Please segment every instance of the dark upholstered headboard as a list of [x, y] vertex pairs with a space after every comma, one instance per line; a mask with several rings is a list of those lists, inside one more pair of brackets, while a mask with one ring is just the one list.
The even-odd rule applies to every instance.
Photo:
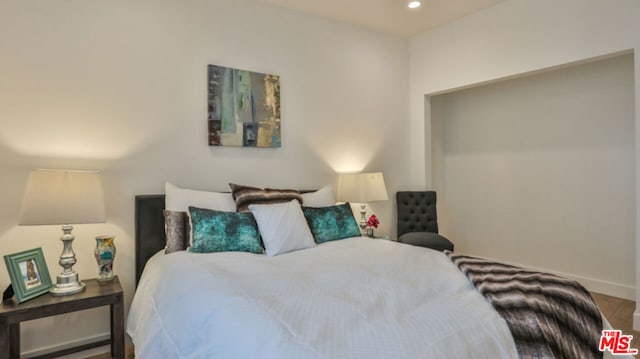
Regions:
[[145, 265], [148, 259], [156, 253], [165, 247], [166, 240], [165, 233], [163, 211], [165, 207], [165, 194], [159, 195], [137, 195], [135, 198], [135, 238], [136, 286], [139, 281]]

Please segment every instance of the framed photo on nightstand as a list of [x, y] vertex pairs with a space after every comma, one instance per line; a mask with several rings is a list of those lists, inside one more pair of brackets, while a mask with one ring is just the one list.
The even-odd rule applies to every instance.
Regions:
[[51, 280], [43, 253], [42, 248], [36, 248], [4, 256], [4, 258], [18, 304], [48, 292], [52, 286]]

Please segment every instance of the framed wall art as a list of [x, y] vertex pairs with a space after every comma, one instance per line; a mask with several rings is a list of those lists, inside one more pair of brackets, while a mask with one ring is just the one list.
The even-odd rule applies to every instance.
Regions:
[[4, 258], [18, 304], [48, 292], [52, 286], [50, 275], [43, 255], [42, 248], [37, 248], [3, 256]]
[[210, 146], [275, 147], [281, 147], [280, 84], [279, 76], [213, 65], [208, 65], [208, 141]]

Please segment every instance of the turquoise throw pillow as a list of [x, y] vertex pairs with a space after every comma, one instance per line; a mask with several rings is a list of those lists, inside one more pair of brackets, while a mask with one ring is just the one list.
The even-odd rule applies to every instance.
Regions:
[[351, 237], [361, 236], [359, 227], [354, 217], [349, 202], [344, 204], [326, 207], [303, 207], [303, 212], [316, 242], [319, 243]]
[[224, 212], [193, 207], [189, 207], [189, 212], [191, 217], [192, 241], [189, 251], [197, 253], [223, 252], [226, 251], [241, 251], [255, 253], [263, 253], [263, 249], [261, 245], [257, 224], [251, 213]]

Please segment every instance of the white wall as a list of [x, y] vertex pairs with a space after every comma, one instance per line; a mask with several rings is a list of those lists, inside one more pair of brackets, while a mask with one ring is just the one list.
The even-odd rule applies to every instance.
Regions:
[[[640, 2], [633, 0], [621, 0], [613, 2], [594, 0], [564, 0], [560, 1], [544, 0], [508, 0], [492, 7], [436, 29], [413, 37], [410, 41], [410, 97], [411, 163], [420, 165], [411, 173], [417, 181], [428, 187], [432, 186], [431, 128], [431, 112], [429, 100], [426, 96], [471, 86], [620, 52], [632, 50], [637, 54], [640, 46]], [[640, 222], [640, 183], [637, 179], [640, 164], [640, 56], [634, 56], [635, 98], [635, 162], [636, 179], [635, 186], [635, 248], [636, 264], [640, 254], [640, 231], [637, 226]], [[640, 302], [639, 282], [640, 276], [635, 268], [636, 301]], [[640, 314], [637, 310], [634, 316], [635, 327], [640, 329]], [[513, 254], [503, 255], [503, 259], [508, 259]], [[621, 258], [614, 255], [613, 259]]]
[[431, 97], [433, 184], [439, 195], [439, 222], [441, 232], [455, 240], [457, 250], [486, 257], [500, 258], [532, 267], [544, 268], [579, 280], [594, 291], [635, 300], [635, 164], [633, 55], [624, 55], [613, 58]]
[[[97, 276], [93, 256], [94, 236], [107, 233], [116, 234], [117, 253], [115, 270], [124, 286], [127, 306], [134, 292], [133, 197], [137, 194], [162, 193], [165, 180], [182, 186], [210, 190], [228, 190], [228, 181], [255, 185], [312, 188], [334, 181], [336, 172], [367, 170], [384, 172], [390, 195], [410, 176], [406, 165], [397, 159], [409, 156], [408, 138], [408, 41], [244, 0], [129, 1], [121, 0], [102, 2], [78, 0], [60, 1], [4, 0], [0, 12], [0, 203], [0, 253], [5, 254], [41, 246], [54, 279], [60, 268], [56, 263], [62, 247], [58, 239], [61, 233], [57, 226], [33, 227], [16, 226], [26, 179], [30, 168], [100, 169], [104, 175], [108, 223], [75, 226], [77, 263], [75, 268], [83, 279]], [[281, 76], [282, 149], [213, 148], [207, 146], [206, 99], [206, 64], [214, 64], [276, 74]], [[92, 313], [72, 314], [23, 324], [23, 350], [32, 353], [47, 347], [108, 333], [107, 311], [97, 310]], [[382, 222], [381, 235], [393, 232], [392, 201], [373, 205]], [[0, 285], [3, 289], [10, 282], [5, 267], [0, 266]]]

